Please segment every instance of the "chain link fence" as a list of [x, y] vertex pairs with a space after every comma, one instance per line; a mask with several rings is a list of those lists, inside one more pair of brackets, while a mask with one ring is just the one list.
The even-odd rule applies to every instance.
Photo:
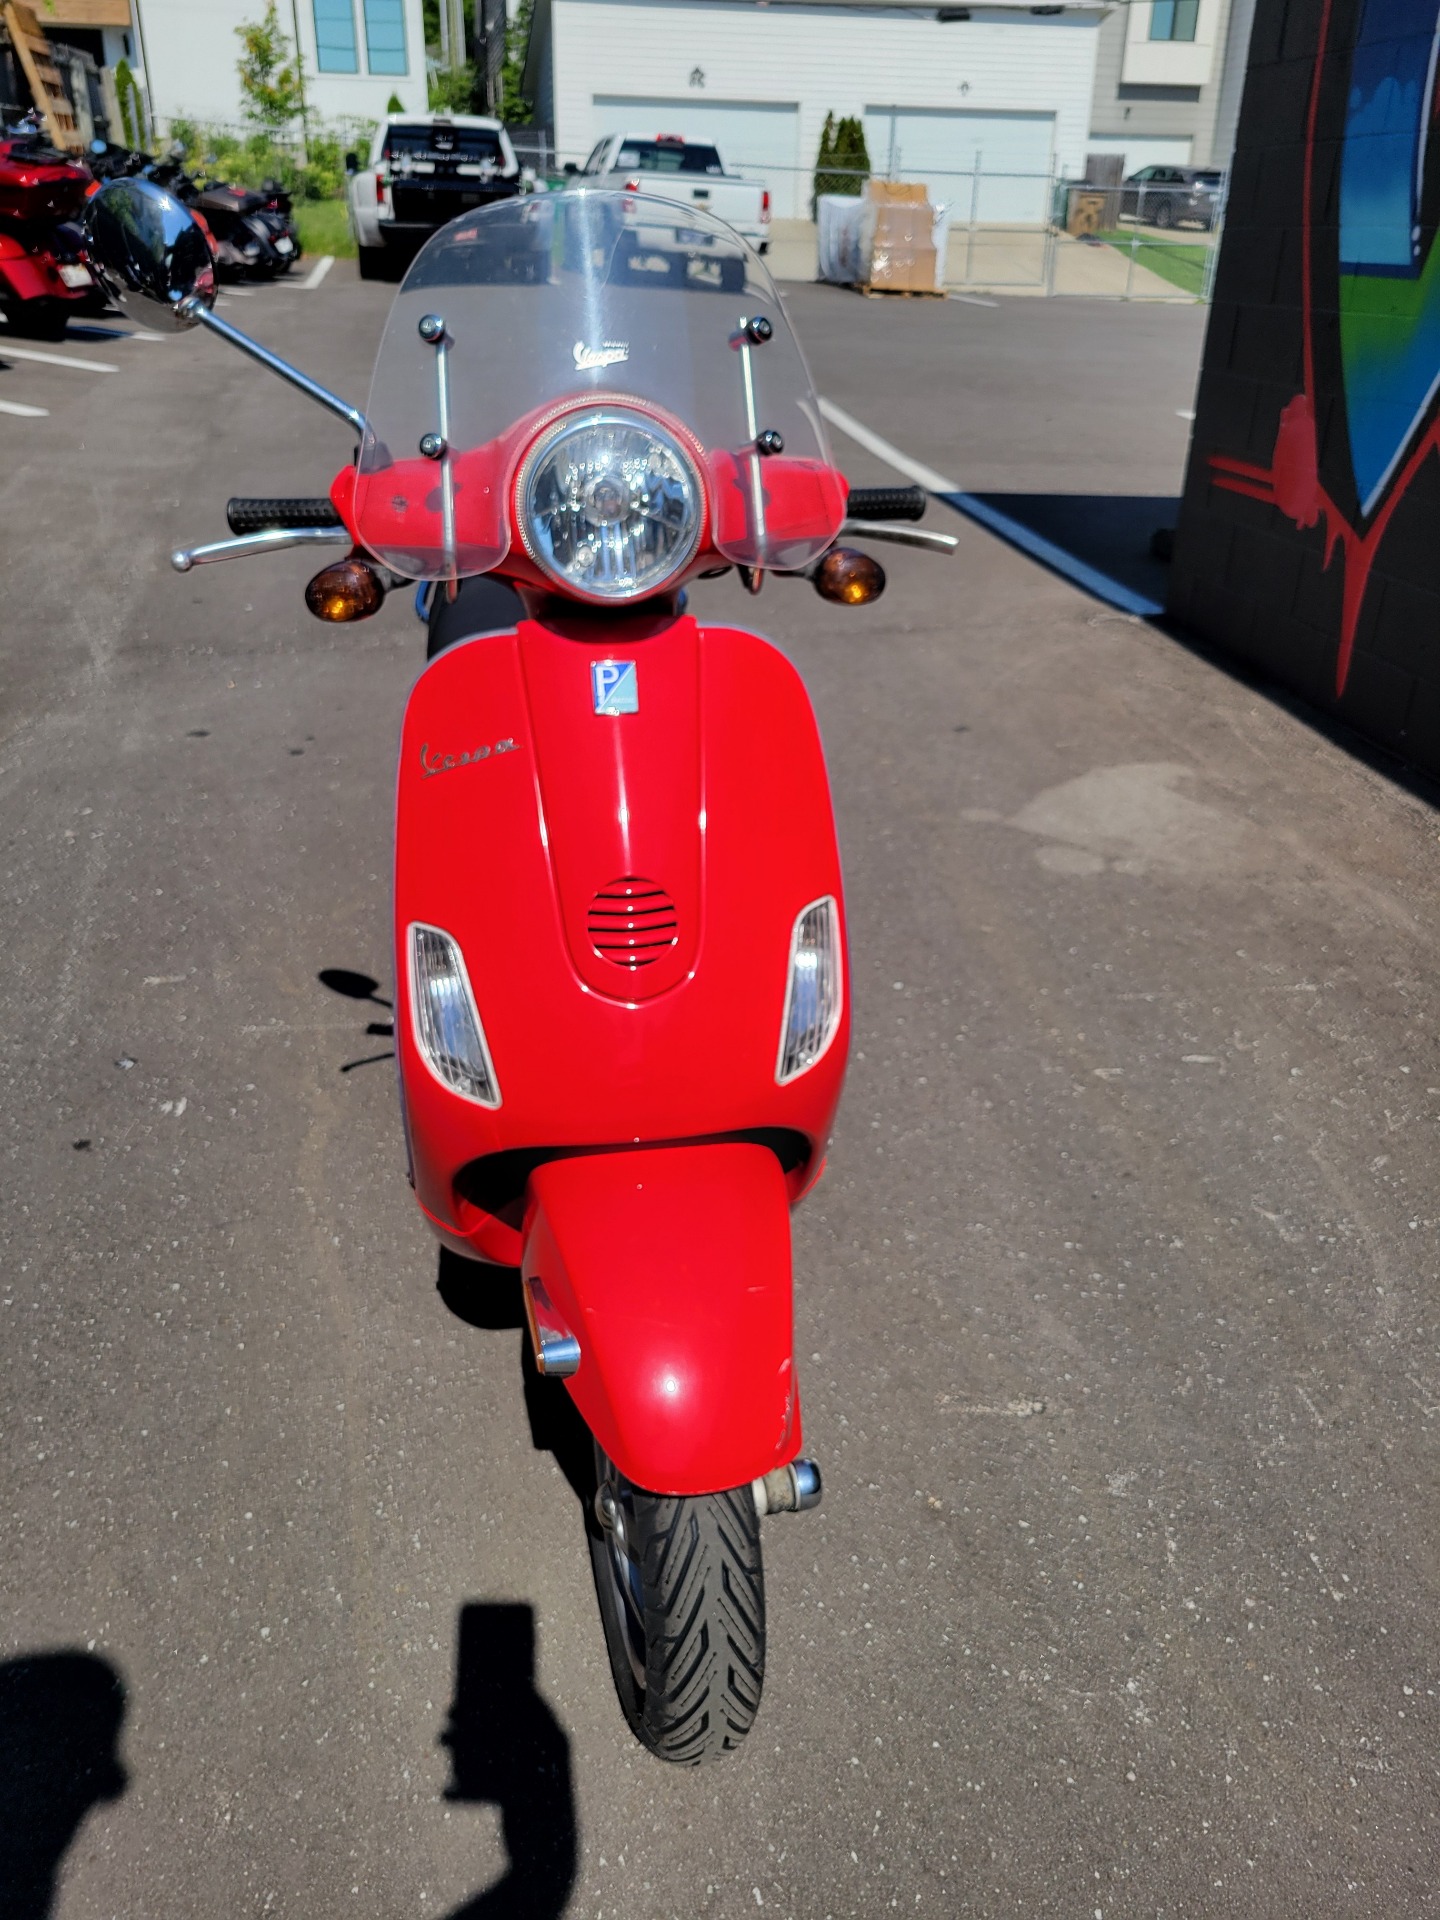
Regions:
[[[854, 192], [863, 194], [868, 177], [884, 177], [924, 186], [945, 242], [945, 287], [960, 292], [1184, 302], [1210, 300], [1228, 180], [1220, 170], [1197, 175], [1197, 185], [1155, 186], [1139, 180], [1101, 182], [1062, 175], [1057, 169], [996, 168], [979, 153], [944, 156], [949, 164], [853, 174]], [[771, 189], [773, 212], [770, 266], [779, 278], [812, 279], [817, 275], [812, 170], [724, 152], [727, 170]], [[541, 129], [510, 129], [517, 154], [542, 186], [575, 184], [565, 165], [583, 166], [587, 153], [555, 148]], [[826, 180], [832, 191], [842, 172], [827, 165]], [[663, 192], [664, 176], [655, 176], [653, 188]]]

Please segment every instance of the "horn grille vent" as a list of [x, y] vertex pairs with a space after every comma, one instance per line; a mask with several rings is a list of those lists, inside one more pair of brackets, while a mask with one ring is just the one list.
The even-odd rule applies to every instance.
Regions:
[[678, 941], [678, 914], [669, 893], [652, 880], [630, 875], [612, 881], [597, 892], [587, 913], [587, 932], [596, 955], [632, 973], [659, 960]]

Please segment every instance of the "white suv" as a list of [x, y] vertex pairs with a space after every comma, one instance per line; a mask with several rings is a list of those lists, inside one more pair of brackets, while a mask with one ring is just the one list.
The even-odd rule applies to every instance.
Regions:
[[520, 192], [522, 173], [502, 122], [477, 116], [391, 114], [379, 127], [366, 166], [355, 153], [346, 155], [348, 219], [358, 248], [360, 276], [365, 279], [388, 278], [402, 270], [423, 240], [458, 214]]

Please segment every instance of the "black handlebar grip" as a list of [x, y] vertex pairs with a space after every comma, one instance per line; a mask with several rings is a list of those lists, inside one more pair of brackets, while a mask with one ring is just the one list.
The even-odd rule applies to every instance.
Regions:
[[851, 518], [875, 521], [918, 521], [924, 516], [928, 503], [928, 495], [922, 487], [897, 487], [851, 488], [848, 493], [847, 512]]
[[236, 498], [227, 501], [226, 516], [231, 531], [237, 535], [246, 535], [279, 528], [325, 528], [343, 526], [343, 519], [327, 497], [293, 498]]

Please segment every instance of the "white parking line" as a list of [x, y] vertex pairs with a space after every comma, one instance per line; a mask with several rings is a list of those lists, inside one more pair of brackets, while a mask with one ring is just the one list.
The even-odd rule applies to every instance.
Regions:
[[960, 491], [957, 484], [926, 465], [912, 459], [827, 399], [821, 398], [819, 403], [822, 414], [834, 425], [859, 444], [930, 492], [947, 495]]
[[965, 492], [931, 468], [911, 458], [823, 397], [819, 404], [822, 413], [833, 425], [902, 474], [944, 499], [950, 506], [1086, 591], [1128, 613], [1149, 619], [1164, 612], [1163, 605], [1135, 591], [975, 496]]
[[49, 410], [19, 403], [0, 400], [0, 413], [27, 418], [49, 417]]
[[297, 281], [285, 280], [280, 283], [292, 286], [299, 290], [314, 291], [322, 284], [334, 263], [334, 256], [326, 255], [319, 258], [306, 277]]
[[105, 374], [119, 372], [118, 366], [110, 363], [15, 346], [6, 338], [0, 337], [0, 359], [18, 359]]
[[981, 297], [977, 295], [954, 292], [950, 292], [947, 297], [951, 300], [983, 307], [994, 308], [998, 307], [999, 302], [995, 300]]

